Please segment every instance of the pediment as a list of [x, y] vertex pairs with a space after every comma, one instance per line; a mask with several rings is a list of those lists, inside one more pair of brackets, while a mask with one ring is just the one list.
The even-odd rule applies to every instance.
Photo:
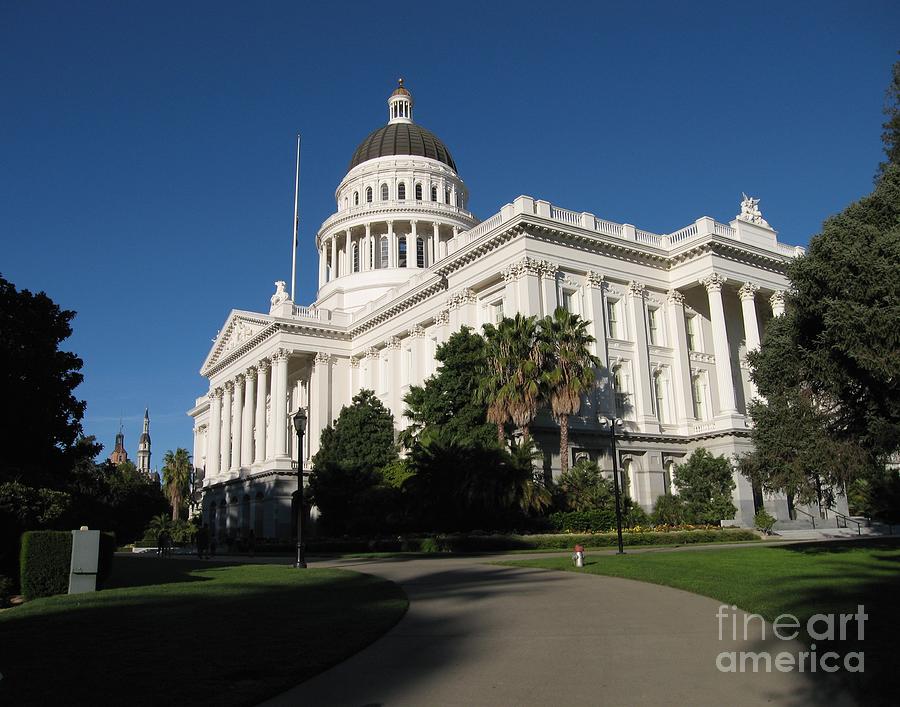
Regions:
[[233, 310], [213, 341], [213, 344], [201, 368], [201, 375], [207, 371], [227, 357], [249, 344], [271, 325], [271, 318], [264, 315]]

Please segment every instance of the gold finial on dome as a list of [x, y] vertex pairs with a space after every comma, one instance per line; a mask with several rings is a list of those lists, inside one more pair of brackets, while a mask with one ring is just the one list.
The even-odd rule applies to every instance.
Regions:
[[398, 79], [398, 85], [391, 95], [394, 96], [402, 95], [403, 96], [409, 96], [411, 95], [408, 89], [404, 85], [404, 80], [402, 77]]

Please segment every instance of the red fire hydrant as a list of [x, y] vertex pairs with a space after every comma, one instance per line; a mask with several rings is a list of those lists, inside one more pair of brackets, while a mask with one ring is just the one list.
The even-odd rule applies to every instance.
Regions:
[[580, 544], [576, 544], [574, 549], [573, 560], [575, 566], [580, 568], [584, 566], [584, 547]]

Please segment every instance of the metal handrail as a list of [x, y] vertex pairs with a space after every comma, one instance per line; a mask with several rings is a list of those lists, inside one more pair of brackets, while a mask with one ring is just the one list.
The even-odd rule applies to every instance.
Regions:
[[[856, 524], [858, 531], [858, 535], [861, 535], [861, 531], [862, 523], [839, 512], [832, 510], [837, 519], [838, 527], [841, 527], [847, 528], [847, 521], [852, 522]], [[843, 521], [843, 527], [841, 524]]]
[[812, 528], [816, 530], [816, 524], [814, 515], [803, 510], [795, 506], [793, 509], [795, 513], [799, 512], [810, 518], [812, 524]]

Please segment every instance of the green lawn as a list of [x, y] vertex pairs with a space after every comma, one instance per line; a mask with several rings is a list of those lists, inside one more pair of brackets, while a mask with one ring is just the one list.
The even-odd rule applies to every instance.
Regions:
[[341, 570], [323, 569], [296, 570], [286, 565], [233, 565], [188, 560], [116, 556], [110, 587], [94, 594], [42, 598], [0, 614], [0, 704], [132, 705], [185, 704], [250, 705], [283, 691], [337, 663], [375, 640], [401, 618], [409, 603], [399, 586], [373, 576]]
[[783, 613], [792, 613], [804, 622], [815, 613], [853, 613], [861, 603], [869, 617], [865, 625], [865, 640], [838, 642], [830, 648], [820, 640], [817, 645], [818, 652], [833, 649], [842, 655], [849, 651], [865, 651], [865, 674], [852, 676], [851, 686], [858, 696], [869, 701], [879, 701], [894, 693], [897, 633], [900, 628], [900, 604], [896, 601], [900, 588], [900, 539], [879, 539], [836, 543], [797, 544], [774, 547], [755, 547], [683, 551], [587, 556], [584, 570], [575, 569], [569, 557], [505, 561], [501, 564], [581, 572], [620, 577], [670, 586], [711, 597], [771, 620]]

